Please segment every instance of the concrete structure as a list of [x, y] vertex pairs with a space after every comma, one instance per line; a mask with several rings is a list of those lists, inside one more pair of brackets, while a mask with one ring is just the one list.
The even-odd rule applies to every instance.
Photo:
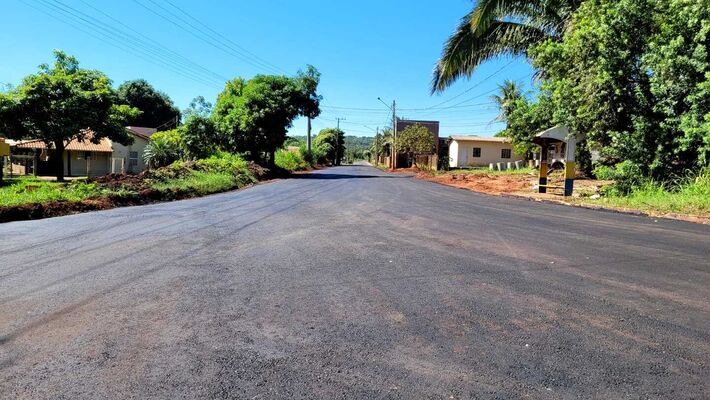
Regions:
[[145, 165], [143, 159], [143, 152], [149, 141], [151, 135], [158, 130], [154, 128], [136, 127], [128, 126], [127, 130], [135, 140], [131, 145], [125, 146], [119, 143], [112, 142], [113, 148], [113, 152], [111, 160], [111, 168], [110, 172], [115, 173], [139, 173], [145, 169]]
[[491, 164], [502, 164], [513, 163], [524, 160], [524, 156], [515, 153], [509, 139], [505, 138], [493, 137], [465, 136], [451, 136], [449, 139], [449, 160], [451, 168], [482, 167], [487, 167]]
[[550, 157], [555, 157], [561, 149], [564, 149], [564, 158], [565, 178], [563, 190], [564, 190], [564, 196], [571, 196], [573, 192], [574, 179], [576, 174], [576, 167], [575, 156], [577, 139], [574, 135], [570, 135], [569, 129], [564, 126], [556, 126], [538, 134], [533, 138], [533, 142], [541, 146], [541, 157], [539, 169], [539, 184], [538, 189], [539, 193], [546, 193], [548, 188], [557, 188], [548, 184], [548, 161], [554, 163], [556, 160]]

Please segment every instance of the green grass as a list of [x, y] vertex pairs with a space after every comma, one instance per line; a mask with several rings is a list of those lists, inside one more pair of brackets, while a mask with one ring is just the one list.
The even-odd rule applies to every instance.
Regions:
[[82, 181], [74, 181], [67, 183], [60, 183], [42, 180], [30, 177], [23, 177], [19, 178], [7, 179], [0, 188], [0, 207], [39, 203], [45, 203], [53, 201], [80, 201], [92, 197], [96, 197], [106, 193], [106, 191], [99, 188], [94, 184], [87, 183]]
[[675, 187], [670, 188], [657, 183], [648, 183], [634, 190], [626, 196], [612, 194], [595, 200], [584, 199], [582, 203], [613, 207], [633, 209], [661, 214], [668, 213], [674, 213], [690, 215], [710, 215], [710, 173], [706, 172], [694, 179], [689, 179]]
[[228, 173], [220, 172], [213, 172], [193, 171], [186, 177], [170, 179], [163, 181], [157, 181], [150, 185], [152, 188], [159, 191], [165, 191], [176, 190], [188, 192], [194, 191], [197, 194], [202, 195], [221, 192], [241, 187], [245, 185], [245, 180]]

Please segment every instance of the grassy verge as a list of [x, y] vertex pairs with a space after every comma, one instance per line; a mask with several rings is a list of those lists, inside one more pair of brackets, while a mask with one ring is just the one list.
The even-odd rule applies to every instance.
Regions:
[[582, 199], [578, 202], [589, 205], [638, 210], [655, 214], [681, 214], [693, 216], [710, 216], [710, 173], [706, 173], [694, 179], [690, 179], [679, 185], [670, 188], [657, 183], [647, 183], [633, 190], [627, 195], [610, 194], [597, 199]]
[[13, 206], [36, 203], [45, 203], [55, 201], [81, 201], [88, 198], [100, 196], [103, 194], [109, 194], [110, 191], [99, 188], [96, 184], [79, 181], [75, 181], [67, 183], [60, 183], [28, 177], [23, 177], [19, 178], [6, 179], [4, 186], [0, 187], [0, 207]]
[[164, 181], [157, 181], [150, 184], [150, 187], [154, 190], [162, 192], [169, 191], [179, 191], [187, 193], [191, 192], [197, 195], [203, 195], [221, 192], [243, 187], [246, 182], [237, 176], [228, 173], [220, 172], [213, 172], [193, 171], [186, 176], [178, 178], [168, 179]]
[[181, 199], [238, 189], [268, 177], [268, 170], [247, 162], [237, 155], [226, 153], [220, 153], [205, 159], [188, 162], [178, 161], [166, 167], [134, 175], [111, 174], [86, 180], [78, 180], [66, 183], [60, 183], [25, 177], [14, 179], [0, 187], [0, 222], [42, 218], [127, 205], [145, 204], [150, 202]]

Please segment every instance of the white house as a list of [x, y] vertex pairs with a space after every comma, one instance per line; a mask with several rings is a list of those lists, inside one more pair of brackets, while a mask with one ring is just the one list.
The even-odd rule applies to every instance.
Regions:
[[133, 137], [134, 141], [131, 145], [125, 146], [116, 142], [112, 142], [113, 151], [111, 161], [111, 173], [139, 173], [145, 169], [145, 165], [143, 159], [143, 152], [150, 139], [150, 136], [158, 130], [154, 128], [138, 127], [127, 126], [127, 131]]
[[504, 163], [524, 160], [524, 155], [516, 154], [508, 138], [471, 136], [449, 136], [449, 159], [451, 168], [482, 167], [486, 167], [493, 163]]

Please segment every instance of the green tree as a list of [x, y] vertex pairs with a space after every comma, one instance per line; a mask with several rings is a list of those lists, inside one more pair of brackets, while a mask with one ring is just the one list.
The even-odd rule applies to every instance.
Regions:
[[306, 112], [314, 113], [317, 109], [318, 96], [305, 88], [306, 84], [301, 77], [291, 78], [284, 76], [258, 75], [248, 81], [239, 78], [228, 82], [224, 90], [218, 97], [213, 117], [219, 130], [225, 137], [234, 151], [248, 152], [254, 161], [261, 162], [264, 154], [268, 155], [269, 165], [274, 165], [276, 150], [282, 147], [286, 139], [286, 134], [296, 117], [305, 115]]
[[118, 87], [118, 93], [120, 101], [124, 104], [127, 104], [140, 110], [142, 113], [128, 121], [128, 125], [157, 128], [170, 127], [176, 127], [181, 115], [179, 110], [173, 103], [167, 94], [157, 90], [145, 80], [139, 79], [125, 82]]
[[206, 117], [196, 114], [192, 114], [187, 119], [185, 123], [178, 128], [184, 147], [187, 157], [191, 159], [195, 159], [206, 158], [218, 150], [222, 141], [212, 120]]
[[408, 127], [398, 134], [397, 141], [398, 148], [402, 149], [415, 155], [424, 154], [433, 154], [435, 150], [435, 144], [434, 137], [430, 131], [422, 125], [416, 124]]
[[157, 132], [152, 135], [149, 142], [144, 149], [143, 156], [144, 162], [151, 168], [157, 168], [166, 166], [178, 160], [186, 158], [185, 144], [182, 136], [178, 129], [173, 130]]
[[650, 76], [650, 90], [653, 97], [653, 110], [663, 122], [658, 127], [658, 141], [663, 149], [654, 158], [651, 170], [666, 174], [710, 165], [710, 0], [658, 0], [656, 7], [654, 35], [650, 39], [647, 50], [643, 57], [644, 67], [653, 72]]
[[471, 76], [477, 67], [485, 61], [503, 55], [527, 56], [531, 47], [547, 40], [560, 41], [569, 26], [572, 15], [582, 1], [578, 0], [477, 0], [472, 11], [463, 18], [455, 31], [444, 46], [443, 53], [435, 68], [432, 84], [432, 92], [443, 91], [460, 77]]
[[505, 122], [509, 125], [508, 119], [515, 109], [516, 105], [519, 100], [524, 98], [524, 94], [520, 85], [514, 81], [510, 80], [506, 80], [498, 86], [500, 93], [489, 97], [499, 108], [499, 114], [496, 119], [501, 122]]
[[200, 117], [207, 118], [211, 116], [213, 105], [209, 102], [202, 96], [198, 96], [192, 99], [188, 107], [182, 113], [183, 119], [187, 120], [190, 116], [195, 115]]
[[31, 138], [40, 139], [52, 149], [57, 181], [64, 181], [64, 170], [63, 153], [66, 145], [73, 139], [83, 140], [89, 139], [97, 143], [103, 136], [126, 145], [132, 141], [125, 128], [127, 121], [136, 117], [140, 112], [128, 105], [122, 104], [108, 77], [99, 71], [79, 68], [79, 63], [77, 59], [61, 51], [54, 51], [55, 61], [53, 65], [40, 65], [38, 73], [25, 77], [20, 85], [5, 93], [0, 94], [0, 129], [12, 138], [23, 139]]
[[314, 146], [320, 150], [321, 152], [325, 154], [326, 161], [335, 165], [340, 165], [345, 152], [344, 137], [344, 132], [336, 128], [328, 128], [321, 130], [314, 140]]

